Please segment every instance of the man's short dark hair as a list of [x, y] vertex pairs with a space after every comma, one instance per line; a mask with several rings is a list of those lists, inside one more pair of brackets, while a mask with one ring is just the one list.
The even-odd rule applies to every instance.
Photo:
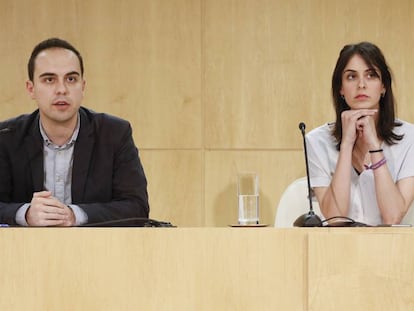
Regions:
[[28, 75], [30, 80], [33, 81], [34, 72], [35, 60], [39, 53], [46, 49], [57, 48], [61, 48], [69, 50], [75, 53], [79, 60], [81, 72], [82, 77], [83, 76], [84, 70], [82, 57], [77, 49], [68, 42], [64, 40], [57, 38], [51, 38], [41, 42], [35, 46], [31, 54], [28, 64]]

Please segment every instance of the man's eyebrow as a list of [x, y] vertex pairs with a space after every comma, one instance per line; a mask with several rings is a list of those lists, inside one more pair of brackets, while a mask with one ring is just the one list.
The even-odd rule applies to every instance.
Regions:
[[[44, 77], [53, 76], [57, 76], [57, 74], [56, 73], [46, 72], [41, 74], [40, 73], [39, 78]], [[66, 73], [65, 76], [72, 75], [76, 75], [80, 76], [80, 73], [76, 71], [71, 71], [73, 72]]]
[[53, 73], [46, 72], [41, 74], [40, 73], [39, 78], [47, 76], [57, 76], [55, 75], [57, 74]]
[[76, 75], [80, 76], [80, 73], [76, 71], [71, 71], [73, 72], [70, 72], [66, 74], [65, 75], [65, 76], [72, 75]]

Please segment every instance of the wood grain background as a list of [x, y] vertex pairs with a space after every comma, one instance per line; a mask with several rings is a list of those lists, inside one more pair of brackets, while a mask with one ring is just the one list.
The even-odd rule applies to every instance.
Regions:
[[334, 115], [330, 95], [331, 74], [340, 50], [346, 44], [365, 40], [374, 42], [382, 49], [394, 73], [394, 86], [398, 104], [398, 117], [413, 122], [414, 118], [410, 93], [413, 87], [414, 5], [410, 0], [353, 0], [347, 1], [331, 0], [98, 0], [38, 1], [2, 0], [0, 4], [0, 120], [36, 109], [25, 90], [27, 60], [34, 45], [48, 37], [57, 36], [68, 40], [81, 51], [85, 62], [86, 96], [84, 105], [94, 110], [107, 112], [127, 119], [131, 122], [149, 184], [151, 218], [170, 221], [179, 226], [226, 226], [237, 221], [236, 175], [238, 171], [256, 171], [260, 175], [260, 221], [272, 225], [280, 195], [289, 183], [305, 174], [301, 136], [297, 124], [304, 120], [308, 130], [332, 120]]

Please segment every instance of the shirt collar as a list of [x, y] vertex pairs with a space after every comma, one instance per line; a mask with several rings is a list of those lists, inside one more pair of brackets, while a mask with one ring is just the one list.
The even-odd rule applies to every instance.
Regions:
[[40, 132], [42, 136], [44, 143], [47, 146], [53, 146], [63, 148], [72, 146], [76, 141], [79, 132], [80, 126], [80, 115], [78, 111], [77, 122], [77, 123], [74, 131], [70, 139], [65, 145], [61, 146], [56, 146], [48, 137], [42, 126], [40, 118], [39, 119], [39, 124]]

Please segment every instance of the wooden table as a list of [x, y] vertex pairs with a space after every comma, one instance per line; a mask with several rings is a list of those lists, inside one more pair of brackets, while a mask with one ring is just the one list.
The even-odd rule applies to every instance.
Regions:
[[205, 310], [384, 310], [414, 310], [414, 228], [325, 228], [309, 229], [299, 228], [287, 229], [265, 228], [0, 228], [0, 310]]

